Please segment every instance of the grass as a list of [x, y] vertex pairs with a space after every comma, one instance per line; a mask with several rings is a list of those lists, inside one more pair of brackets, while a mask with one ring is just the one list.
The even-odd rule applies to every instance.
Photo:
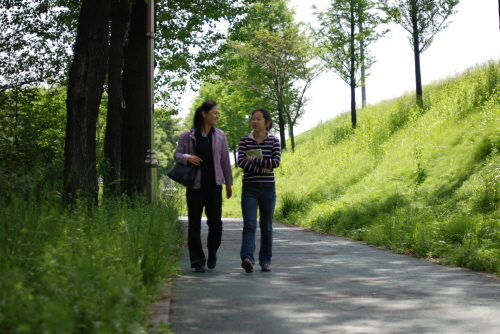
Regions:
[[[458, 75], [424, 87], [424, 108], [417, 107], [414, 94], [406, 94], [398, 98], [371, 105], [358, 112], [358, 127], [352, 130], [349, 115], [344, 113], [296, 137], [296, 150], [283, 152], [281, 165], [276, 171], [278, 199], [275, 217], [278, 221], [301, 226], [389, 248], [397, 252], [435, 259], [443, 263], [500, 274], [500, 87], [500, 64], [495, 60], [473, 67]], [[241, 186], [241, 175], [235, 175], [234, 198], [226, 202], [223, 209], [226, 216], [240, 216], [239, 197]]]
[[144, 333], [149, 325], [149, 309], [165, 279], [179, 274], [177, 260], [182, 242], [182, 233], [175, 203], [147, 203], [144, 199], [107, 201], [99, 207], [89, 211], [88, 206], [82, 204], [79, 208], [68, 210], [59, 206], [60, 201], [54, 192], [46, 192], [43, 197], [24, 199], [13, 196], [1, 202], [0, 219], [0, 333]]

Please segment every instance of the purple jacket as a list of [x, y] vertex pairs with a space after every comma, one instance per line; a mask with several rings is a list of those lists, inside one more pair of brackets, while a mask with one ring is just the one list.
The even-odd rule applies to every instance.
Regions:
[[[228, 186], [233, 186], [233, 180], [231, 166], [229, 156], [229, 151], [226, 137], [224, 132], [220, 129], [214, 128], [215, 130], [212, 135], [212, 146], [216, 184], [221, 185], [225, 184]], [[177, 148], [174, 154], [174, 159], [179, 162], [185, 165], [188, 163], [188, 156], [196, 154], [193, 151], [193, 142], [196, 146], [195, 131], [196, 130], [192, 129], [181, 134]], [[198, 172], [193, 189], [199, 189], [201, 181], [201, 172], [199, 169]]]

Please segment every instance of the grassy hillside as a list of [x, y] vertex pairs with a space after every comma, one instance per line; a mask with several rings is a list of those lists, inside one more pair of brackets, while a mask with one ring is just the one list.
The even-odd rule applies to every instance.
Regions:
[[[500, 197], [498, 184], [500, 180], [500, 88], [500, 62], [493, 61], [470, 69], [459, 75], [424, 87], [424, 109], [417, 108], [413, 93], [367, 107], [358, 113], [358, 128], [352, 131], [349, 114], [345, 114], [323, 123], [296, 138], [297, 149], [283, 153], [281, 166], [276, 170], [278, 198], [275, 220], [364, 241], [371, 244], [388, 247], [397, 252], [438, 259], [444, 263], [490, 272], [500, 273]], [[235, 198], [225, 202], [224, 211], [225, 216], [240, 216], [239, 200], [241, 173], [236, 171]]]

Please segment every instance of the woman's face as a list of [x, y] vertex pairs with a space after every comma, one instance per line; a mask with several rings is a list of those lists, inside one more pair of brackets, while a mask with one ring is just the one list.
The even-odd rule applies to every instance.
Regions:
[[268, 123], [261, 112], [260, 111], [256, 111], [252, 116], [251, 121], [252, 130], [260, 132], [263, 131], [267, 131], [267, 127]]
[[205, 124], [210, 126], [214, 126], [217, 124], [219, 117], [219, 111], [218, 106], [215, 106], [207, 112], [202, 111], [202, 116], [204, 117], [205, 123]]

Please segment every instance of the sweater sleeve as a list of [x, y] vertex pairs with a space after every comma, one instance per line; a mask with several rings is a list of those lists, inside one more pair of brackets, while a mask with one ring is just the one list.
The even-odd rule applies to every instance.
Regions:
[[190, 134], [190, 131], [184, 131], [186, 132], [182, 133], [179, 139], [177, 147], [175, 152], [174, 153], [174, 159], [178, 162], [187, 165], [189, 156], [193, 154], [192, 150]]
[[278, 168], [280, 164], [281, 154], [280, 143], [277, 137], [273, 137], [272, 146], [272, 154], [271, 158], [262, 159], [254, 158], [251, 163], [254, 165], [262, 168], [262, 170], [267, 169], [273, 169]]
[[229, 150], [226, 136], [224, 134], [223, 139], [222, 150], [221, 159], [221, 163], [225, 181], [226, 186], [232, 186], [233, 184], [233, 179], [231, 165], [229, 155]]
[[[257, 174], [264, 173], [264, 168], [250, 162], [245, 159], [246, 157], [247, 146], [246, 143], [247, 136], [243, 136], [240, 140], [238, 151], [238, 163], [237, 161], [238, 166], [244, 170], [244, 172]], [[260, 159], [258, 160], [262, 160], [264, 159]]]

